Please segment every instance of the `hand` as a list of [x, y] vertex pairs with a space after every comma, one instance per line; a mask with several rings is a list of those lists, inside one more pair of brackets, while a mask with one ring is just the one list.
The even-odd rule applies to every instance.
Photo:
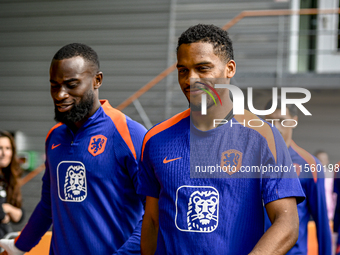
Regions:
[[10, 218], [8, 214], [5, 215], [5, 216], [1, 221], [2, 224], [6, 224], [10, 222]]
[[25, 252], [22, 251], [17, 248], [16, 247], [14, 243], [14, 239], [1, 239], [0, 242], [0, 247], [2, 247], [5, 251], [0, 254], [1, 255], [23, 255]]
[[3, 210], [10, 218], [13, 222], [17, 222], [21, 219], [22, 215], [22, 211], [21, 209], [14, 206], [8, 203], [3, 203], [2, 206]]
[[8, 203], [3, 203], [2, 206], [3, 210], [5, 213], [9, 213], [11, 210], [13, 206]]

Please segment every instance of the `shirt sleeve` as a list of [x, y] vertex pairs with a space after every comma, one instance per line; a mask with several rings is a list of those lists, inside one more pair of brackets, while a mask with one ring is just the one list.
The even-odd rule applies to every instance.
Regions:
[[288, 197], [296, 197], [297, 203], [301, 203], [305, 199], [305, 195], [301, 186], [300, 182], [296, 173], [294, 170], [293, 164], [286, 145], [282, 137], [278, 131], [274, 126], [273, 131], [275, 143], [276, 153], [276, 161], [273, 154], [265, 143], [262, 148], [263, 165], [266, 166], [262, 181], [262, 191], [264, 203], [266, 204], [272, 201]]
[[[132, 181], [134, 185], [136, 194], [137, 196], [138, 180], [138, 162], [140, 158], [141, 152], [141, 147], [142, 143], [146, 130], [142, 125], [127, 118], [127, 122], [130, 134], [135, 150], [137, 159], [135, 159], [131, 152], [126, 154], [129, 154], [125, 157], [125, 166]], [[142, 223], [142, 219], [140, 219], [133, 232], [129, 238], [125, 242], [117, 251], [115, 254], [119, 255], [140, 254], [140, 240]], [[145, 196], [140, 196], [140, 199], [143, 204], [145, 204]]]
[[150, 143], [152, 140], [150, 139], [145, 146], [144, 151], [142, 151], [142, 157], [139, 163], [139, 170], [138, 181], [139, 183], [137, 193], [146, 196], [154, 197], [155, 198], [159, 198], [160, 189], [160, 185], [158, 181], [152, 164], [151, 157], [150, 152], [149, 154]]
[[51, 207], [50, 192], [50, 177], [49, 170], [46, 162], [45, 164], [46, 168], [45, 173], [42, 180], [43, 180], [41, 199], [31, 216], [28, 222], [22, 231], [19, 237], [16, 239], [15, 246], [19, 249], [27, 252], [37, 245], [42, 237], [50, 227], [52, 223]]
[[141, 251], [140, 250], [140, 241], [142, 224], [142, 220], [140, 220], [129, 239], [121, 246], [115, 254], [120, 255], [140, 255]]
[[146, 132], [146, 131], [145, 127], [138, 123], [130, 120], [130, 122], [128, 119], [128, 126], [130, 133], [131, 139], [133, 143], [136, 153], [136, 157], [138, 158], [134, 159], [132, 156], [130, 161], [129, 159], [126, 163], [127, 168], [129, 172], [129, 174], [134, 184], [136, 190], [137, 192], [138, 182], [138, 162], [140, 158], [141, 154], [141, 149], [144, 136]]
[[[307, 183], [305, 191], [308, 202], [307, 203], [312, 216], [316, 224], [317, 232], [318, 246], [319, 254], [332, 255], [332, 242], [327, 211], [325, 192], [324, 179], [324, 173], [319, 171], [317, 181], [316, 179], [316, 183], [313, 178], [304, 179]], [[318, 160], [316, 164], [321, 164]]]

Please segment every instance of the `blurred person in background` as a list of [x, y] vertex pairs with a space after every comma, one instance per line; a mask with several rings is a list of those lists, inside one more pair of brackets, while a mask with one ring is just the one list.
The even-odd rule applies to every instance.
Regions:
[[336, 202], [336, 198], [337, 196], [335, 192], [334, 194], [334, 172], [329, 170], [328, 166], [329, 164], [329, 160], [328, 155], [325, 151], [321, 150], [317, 150], [314, 154], [320, 161], [323, 167], [324, 165], [325, 169], [325, 183], [326, 199], [328, 215], [329, 220], [333, 220]]
[[[288, 104], [286, 110], [286, 115], [282, 115], [281, 108], [281, 99], [278, 97], [277, 104], [277, 109], [271, 114], [266, 116], [266, 120], [271, 122], [280, 132], [287, 146], [295, 169], [299, 177], [301, 185], [306, 196], [306, 200], [297, 205], [299, 217], [299, 235], [298, 240], [291, 250], [286, 254], [303, 254], [307, 255], [308, 249], [307, 241], [308, 239], [308, 223], [312, 215], [316, 225], [318, 244], [318, 254], [327, 255], [332, 255], [332, 242], [326, 203], [325, 185], [323, 168], [319, 160], [305, 150], [300, 147], [292, 140], [293, 130], [296, 127], [298, 119], [298, 108], [293, 104]], [[271, 109], [272, 104], [272, 99], [265, 105], [265, 110]], [[266, 219], [266, 229], [271, 225], [267, 216]]]
[[23, 217], [23, 212], [21, 208], [22, 204], [22, 199], [20, 187], [20, 182], [19, 178], [21, 175], [21, 170], [17, 156], [15, 142], [13, 136], [9, 132], [5, 131], [0, 131], [0, 202], [2, 206], [0, 209], [0, 218], [1, 222], [0, 227], [0, 238], [12, 231], [11, 227], [10, 222], [18, 223]]
[[[314, 153], [314, 156], [318, 158], [323, 166], [325, 171], [325, 190], [327, 207], [328, 215], [329, 220], [333, 221], [335, 210], [336, 203], [337, 199], [337, 195], [334, 191], [334, 171], [330, 171], [329, 166], [328, 168], [329, 162], [328, 154], [323, 150], [319, 150]], [[332, 251], [333, 249], [332, 254], [334, 254], [336, 247], [337, 233], [332, 233], [332, 242], [333, 246]]]
[[333, 228], [334, 232], [334, 236], [333, 236], [336, 240], [336, 255], [340, 255], [340, 238], [339, 234], [340, 228], [340, 172], [339, 174], [340, 168], [340, 161], [333, 165], [334, 169], [334, 191], [337, 195], [337, 197], [335, 209], [333, 223], [334, 221]]

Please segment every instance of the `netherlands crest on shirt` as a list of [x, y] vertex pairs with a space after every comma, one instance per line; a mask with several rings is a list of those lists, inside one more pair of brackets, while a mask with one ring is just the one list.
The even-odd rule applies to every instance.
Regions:
[[212, 232], [217, 228], [218, 224], [219, 198], [219, 194], [218, 190], [211, 186], [189, 186], [185, 185], [178, 188], [176, 194], [176, 207], [175, 224], [178, 230], [188, 232], [195, 232], [208, 233]]
[[242, 154], [240, 151], [233, 149], [229, 149], [231, 150], [224, 151], [221, 156], [221, 168], [222, 170], [230, 175], [231, 175], [239, 171], [241, 166], [242, 166]]
[[90, 142], [88, 147], [88, 151], [94, 156], [96, 156], [104, 152], [107, 140], [107, 138], [103, 135], [96, 135], [91, 137]]
[[78, 161], [63, 161], [58, 164], [57, 170], [58, 192], [59, 197], [62, 201], [71, 202], [81, 202], [85, 200], [87, 196], [86, 170], [84, 164]]

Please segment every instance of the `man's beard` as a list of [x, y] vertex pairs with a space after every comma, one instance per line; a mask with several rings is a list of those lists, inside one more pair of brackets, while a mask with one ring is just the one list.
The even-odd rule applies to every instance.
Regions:
[[82, 120], [87, 116], [88, 116], [93, 107], [94, 95], [94, 94], [90, 89], [84, 96], [82, 100], [77, 104], [74, 104], [70, 111], [64, 112], [59, 112], [57, 106], [55, 106], [55, 115], [54, 119], [58, 122], [61, 122], [68, 125], [73, 124]]
[[[190, 100], [189, 102], [189, 106], [192, 112], [193, 111], [201, 111], [202, 105], [202, 103], [200, 102], [197, 104], [190, 103]], [[213, 100], [206, 100], [208, 101], [207, 104], [207, 109], [208, 109], [214, 105], [214, 104]]]

